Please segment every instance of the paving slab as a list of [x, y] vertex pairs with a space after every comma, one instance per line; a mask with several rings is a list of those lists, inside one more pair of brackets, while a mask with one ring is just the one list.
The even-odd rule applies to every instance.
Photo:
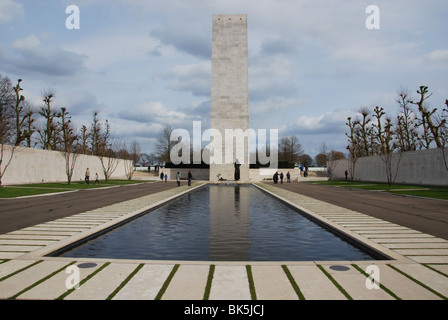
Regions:
[[114, 296], [113, 300], [154, 300], [168, 277], [174, 266], [175, 265], [152, 265], [148, 264], [143, 266], [118, 293]]
[[[399, 299], [406, 300], [440, 300], [441, 298], [425, 288], [415, 282], [411, 281], [405, 276], [386, 265], [377, 265], [379, 271], [377, 280], [388, 289], [394, 293]], [[365, 271], [368, 265], [362, 264], [357, 265]]]
[[332, 269], [330, 265], [324, 265], [325, 270], [335, 279], [354, 300], [396, 300], [389, 294], [381, 289], [371, 289], [366, 285], [366, 281], [369, 279], [359, 271], [350, 265], [339, 265], [343, 267], [348, 268], [348, 270], [343, 270], [341, 271]]
[[305, 266], [287, 265], [288, 269], [295, 280], [306, 300], [345, 300], [347, 299], [342, 293], [320, 269], [316, 265], [310, 266]]
[[393, 264], [394, 267], [398, 269], [424, 284], [446, 297], [448, 297], [448, 277], [430, 269], [420, 264]]
[[34, 246], [22, 245], [0, 245], [0, 252], [30, 252], [37, 249], [44, 247], [45, 245], [40, 246], [32, 245]]
[[253, 266], [251, 267], [253, 279], [256, 290], [257, 300], [296, 300], [299, 298], [294, 289], [291, 283], [288, 279], [285, 273], [280, 265], [275, 266]]
[[209, 265], [181, 265], [176, 272], [162, 298], [162, 300], [201, 300], [203, 299], [209, 272]]
[[31, 265], [37, 261], [31, 260], [10, 260], [0, 264], [0, 279], [1, 279], [15, 272]]
[[[67, 265], [65, 269], [59, 272], [43, 282], [35, 286], [18, 297], [18, 299], [37, 300], [53, 300], [58, 298], [76, 285], [79, 285], [79, 282], [74, 284], [74, 269], [70, 269], [70, 266]], [[79, 281], [82, 281], [88, 276], [100, 267], [103, 263], [97, 263], [93, 264], [88, 268], [80, 268], [81, 262], [70, 265], [78, 267], [79, 275]]]
[[106, 300], [110, 294], [111, 295], [132, 272], [137, 268], [138, 264], [118, 263], [113, 263], [104, 268], [100, 272], [83, 284], [78, 289], [74, 291], [65, 298], [65, 300]]
[[448, 263], [448, 256], [436, 256], [438, 255], [428, 256], [429, 255], [418, 256], [408, 255], [407, 257], [410, 259], [419, 263], [429, 264], [433, 264]]
[[35, 265], [0, 282], [0, 299], [7, 299], [17, 294], [35, 283], [45, 277], [63, 267], [67, 265], [67, 261], [43, 261]]
[[437, 270], [442, 273], [447, 277], [448, 277], [448, 264], [439, 265], [437, 264], [432, 264], [430, 267]]
[[248, 279], [245, 264], [240, 266], [216, 266], [214, 274], [213, 282], [211, 290], [209, 300], [250, 300], [251, 298]]
[[23, 234], [19, 231], [16, 232], [0, 235], [0, 239], [15, 239], [22, 240], [20, 239], [27, 240], [53, 240], [57, 241], [69, 237], [67, 236], [62, 236], [43, 234], [45, 235], [35, 235]]

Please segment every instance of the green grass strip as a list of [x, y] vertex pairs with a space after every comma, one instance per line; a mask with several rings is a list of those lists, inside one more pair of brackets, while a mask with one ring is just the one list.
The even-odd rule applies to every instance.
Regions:
[[252, 300], [257, 300], [257, 299], [254, 282], [252, 273], [251, 266], [250, 265], [246, 265], [246, 269], [248, 278], [249, 286], [251, 297]]
[[422, 265], [432, 270], [433, 271], [438, 273], [442, 275], [443, 276], [448, 278], [448, 274], [446, 274], [441, 271], [436, 269], [425, 263], [422, 264]]
[[4, 260], [0, 260], [0, 264], [2, 264], [11, 260], [12, 259], [8, 259]]
[[433, 293], [438, 296], [444, 300], [448, 300], [448, 298], [442, 294], [431, 288], [425, 284], [409, 275], [403, 271], [392, 265], [388, 264], [387, 265], [396, 271], [400, 273], [416, 283]]
[[206, 285], [204, 294], [203, 299], [203, 300], [207, 300], [209, 299], [212, 283], [215, 269], [215, 265], [210, 265], [209, 272]]
[[13, 300], [24, 293], [35, 287], [54, 276], [55, 275], [64, 270], [71, 265], [77, 262], [75, 260], [67, 265], [57, 270], [38, 281], [24, 289], [18, 293], [7, 299], [9, 300]]
[[[379, 282], [374, 279], [372, 279], [376, 285], [377, 285], [386, 292], [391, 295], [394, 299], [399, 300], [401, 300], [401, 298], [400, 298], [389, 289], [385, 286]], [[358, 265], [354, 264], [352, 264], [352, 266], [368, 278], [371, 276], [363, 270]]]
[[171, 272], [165, 281], [162, 287], [155, 298], [155, 300], [161, 300], [162, 297], [169, 285], [172, 279], [180, 266], [179, 264], [176, 264], [173, 268]]
[[18, 270], [12, 273], [1, 278], [0, 277], [0, 282], [5, 280], [21, 272], [38, 264], [44, 261], [42, 260], [40, 260], [28, 266]]
[[343, 287], [328, 273], [323, 267], [323, 266], [318, 264], [317, 266], [329, 279], [341, 292], [348, 300], [353, 300], [353, 299]]
[[[79, 286], [81, 286], [90, 279], [98, 273], [109, 265], [110, 265], [110, 262], [108, 262], [104, 264], [81, 281], [80, 280]], [[57, 298], [55, 299], [58, 300], [63, 300], [63, 299], [74, 291], [77, 290], [75, 285], [75, 287], [72, 288], [68, 290], [63, 294]]]
[[298, 285], [286, 265], [282, 265], [283, 270], [287, 276], [291, 284], [299, 298], [299, 300], [306, 300]]
[[107, 300], [112, 300], [115, 295], [132, 279], [135, 275], [144, 265], [143, 263], [141, 264], [139, 264], [133, 272], [115, 289], [106, 299]]

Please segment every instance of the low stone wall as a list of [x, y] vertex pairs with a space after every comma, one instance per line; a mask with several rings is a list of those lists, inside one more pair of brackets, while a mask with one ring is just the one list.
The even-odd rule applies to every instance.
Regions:
[[[398, 171], [395, 183], [427, 185], [444, 186], [448, 186], [448, 171], [445, 169], [442, 149], [430, 149], [402, 153], [401, 159], [399, 159], [399, 154], [394, 154], [392, 161], [392, 167], [395, 173], [398, 164]], [[384, 162], [379, 155], [370, 157], [364, 157], [357, 160], [355, 167], [355, 180], [373, 182], [387, 182], [386, 168]], [[348, 159], [337, 161], [332, 171], [332, 179], [337, 180], [345, 179], [345, 171], [349, 168], [348, 163]], [[445, 153], [448, 159], [448, 149]]]
[[[291, 176], [291, 181], [303, 181], [310, 180], [318, 178], [319, 180], [326, 179], [326, 176], [323, 174], [319, 174], [310, 170], [308, 178], [302, 176], [299, 169], [262, 169], [249, 169], [249, 176], [250, 182], [259, 182], [265, 180], [272, 180], [273, 175], [276, 171], [283, 172], [284, 176], [284, 181], [286, 181], [286, 175], [288, 171]], [[168, 175], [168, 180], [175, 180], [177, 172], [180, 172], [181, 178], [182, 180], [186, 180], [188, 176], [188, 171], [191, 170], [193, 176], [193, 180], [200, 180], [209, 181], [209, 169], [167, 169], [165, 168], [160, 171]]]
[[179, 172], [182, 180], [187, 180], [188, 176], [188, 172], [191, 170], [191, 172], [193, 176], [193, 180], [199, 180], [208, 181], [209, 179], [209, 169], [184, 169], [168, 168], [161, 168], [159, 172], [159, 176], [161, 172], [168, 175], [168, 180], [175, 180], [177, 172]]
[[[19, 147], [15, 149], [14, 156], [2, 180], [3, 185], [25, 184], [30, 183], [53, 182], [67, 182], [67, 177], [65, 167], [66, 164], [63, 155], [57, 151], [52, 151], [30, 148]], [[91, 181], [95, 179], [95, 173], [98, 173], [100, 180], [104, 180], [104, 176], [100, 160], [97, 156], [79, 155], [76, 161], [72, 181], [84, 181], [85, 173], [86, 169], [89, 168]], [[116, 170], [112, 174], [111, 178], [126, 178], [125, 163], [129, 160], [119, 160]], [[11, 147], [4, 145], [4, 152], [2, 170], [5, 162], [9, 159], [11, 152]]]

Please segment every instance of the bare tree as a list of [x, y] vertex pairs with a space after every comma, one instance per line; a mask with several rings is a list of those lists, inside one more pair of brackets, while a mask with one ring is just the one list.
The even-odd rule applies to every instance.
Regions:
[[299, 162], [305, 167], [309, 167], [312, 163], [312, 158], [307, 154], [303, 154], [299, 156], [297, 160]]
[[[431, 140], [435, 142], [437, 148], [442, 148], [442, 143], [440, 135], [440, 130], [446, 121], [444, 118], [440, 123], [436, 123], [434, 115], [438, 108], [434, 108], [431, 112], [425, 105], [425, 101], [431, 97], [432, 93], [428, 95], [428, 87], [424, 86], [420, 86], [420, 89], [416, 91], [420, 96], [420, 100], [416, 102], [412, 101], [411, 103], [418, 106], [418, 109], [421, 115], [421, 123], [424, 129], [423, 132], [423, 140], [425, 141], [425, 145], [428, 149]], [[428, 137], [430, 133], [431, 137]]]
[[173, 147], [177, 142], [173, 141], [171, 141], [171, 133], [173, 132], [173, 128], [168, 125], [162, 129], [159, 134], [158, 140], [155, 147], [155, 152], [159, 160], [159, 163], [169, 163], [170, 161], [170, 156], [171, 150]]
[[32, 135], [33, 135], [35, 131], [35, 126], [34, 128], [33, 124], [35, 120], [33, 116], [35, 112], [31, 109], [31, 106], [28, 106], [25, 112], [26, 122], [25, 120], [26, 126], [26, 133], [27, 131], [26, 140], [26, 146], [29, 148], [33, 147], [32, 146]]
[[286, 137], [281, 137], [278, 146], [278, 158], [279, 162], [286, 162], [295, 164], [299, 161], [299, 157], [303, 155], [304, 151], [302, 146], [296, 136], [284, 136]]
[[[444, 162], [445, 168], [448, 172], [448, 163], [447, 159], [448, 157], [447, 153], [448, 141], [448, 127], [447, 123], [448, 119], [448, 100], [445, 101], [446, 108], [442, 109], [441, 120], [440, 122], [443, 123], [440, 130], [440, 134], [442, 145], [441, 151]], [[442, 122], [444, 119], [446, 121]]]
[[112, 142], [110, 135], [111, 134], [110, 129], [110, 125], [107, 119], [105, 123], [105, 128], [104, 132], [100, 135], [99, 140], [98, 146], [97, 155], [101, 163], [106, 183], [110, 178], [111, 176], [118, 166], [119, 160], [117, 157], [116, 151], [118, 148], [117, 142]]
[[15, 128], [16, 134], [14, 144], [16, 146], [20, 146], [23, 141], [25, 141], [29, 134], [27, 130], [23, 129], [27, 126], [26, 125], [25, 121], [28, 119], [24, 111], [24, 105], [25, 97], [20, 93], [23, 89], [19, 86], [23, 79], [18, 79], [17, 85], [13, 89], [15, 93], [15, 101], [14, 105], [12, 105], [15, 123]]
[[88, 143], [90, 138], [90, 134], [86, 126], [84, 125], [83, 125], [80, 130], [79, 137], [79, 152], [84, 155], [88, 153]]
[[91, 153], [94, 155], [100, 155], [98, 154], [102, 151], [101, 149], [105, 146], [101, 145], [103, 144], [102, 138], [102, 129], [98, 116], [98, 112], [94, 112], [92, 121], [89, 132], [86, 138], [90, 139]]
[[359, 121], [357, 120], [352, 121], [352, 117], [348, 117], [346, 125], [349, 127], [350, 133], [345, 135], [349, 138], [347, 149], [349, 153], [348, 164], [348, 170], [350, 174], [351, 180], [353, 182], [355, 178], [356, 166], [357, 160], [361, 157], [360, 146], [361, 144], [359, 140], [359, 135], [357, 134], [358, 130]]
[[[385, 114], [384, 109], [377, 106], [374, 110], [374, 116], [377, 120], [376, 124], [372, 124], [374, 129], [372, 132], [377, 148], [376, 152], [385, 164], [385, 170], [388, 183], [390, 186], [394, 182], [397, 176], [401, 159], [403, 152], [398, 148], [399, 144], [395, 140], [395, 133], [393, 129], [393, 120], [387, 116], [383, 122], [383, 117]], [[395, 153], [398, 157], [394, 157], [394, 153], [397, 148], [399, 153]], [[394, 159], [397, 159], [394, 166]]]
[[397, 122], [396, 135], [398, 142], [400, 146], [400, 150], [404, 152], [409, 151], [416, 151], [419, 147], [418, 134], [418, 130], [415, 119], [416, 119], [415, 115], [412, 111], [410, 107], [411, 101], [412, 101], [410, 95], [406, 89], [401, 89], [398, 93], [398, 97], [396, 101], [400, 107], [400, 112], [397, 116]]
[[320, 153], [315, 156], [315, 160], [318, 166], [320, 167], [324, 167], [326, 166], [328, 161], [328, 157], [327, 155], [323, 153]]
[[60, 151], [65, 160], [65, 166], [67, 178], [67, 183], [70, 184], [71, 182], [76, 162], [79, 156], [76, 143], [78, 138], [73, 127], [72, 126], [69, 114], [66, 108], [61, 108], [61, 112], [58, 116], [61, 118], [62, 142], [62, 150]]
[[369, 156], [373, 154], [373, 149], [374, 149], [372, 141], [372, 129], [370, 124], [371, 120], [371, 113], [368, 108], [364, 106], [359, 111], [362, 117], [361, 121], [358, 121], [358, 128], [357, 133], [360, 139], [359, 140], [360, 146], [359, 151], [362, 152], [362, 156]]
[[121, 143], [119, 149], [117, 153], [118, 158], [119, 158], [125, 161], [124, 163], [125, 173], [128, 179], [128, 180], [132, 180], [133, 175], [135, 171], [134, 170], [136, 164], [139, 160], [141, 156], [141, 153], [139, 143], [134, 140], [129, 147], [128, 147], [126, 143]]
[[54, 101], [54, 90], [49, 90], [43, 93], [43, 97], [44, 105], [39, 112], [40, 115], [44, 117], [45, 121], [44, 127], [38, 131], [40, 138], [40, 142], [45, 150], [56, 150], [58, 142], [58, 135], [59, 131], [57, 123], [54, 118], [57, 117], [58, 112], [54, 111], [52, 104]]
[[14, 139], [13, 130], [13, 119], [14, 119], [11, 106], [14, 102], [13, 91], [11, 81], [6, 77], [2, 77], [0, 74], [0, 189], [2, 186], [2, 181], [5, 174], [7, 170], [13, 159], [16, 148], [15, 144], [12, 143]]

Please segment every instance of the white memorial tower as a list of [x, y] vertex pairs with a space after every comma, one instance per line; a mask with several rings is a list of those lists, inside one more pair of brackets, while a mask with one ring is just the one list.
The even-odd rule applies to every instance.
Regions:
[[[210, 181], [216, 181], [222, 179], [229, 181], [237, 180], [243, 182], [249, 182], [249, 138], [244, 135], [249, 133], [249, 100], [248, 77], [248, 47], [247, 24], [247, 15], [234, 14], [230, 15], [213, 15], [212, 61], [211, 110], [211, 124], [212, 134], [210, 144], [211, 148], [210, 175]], [[235, 167], [239, 168], [239, 179], [235, 177]], [[213, 131], [221, 134], [213, 136]]]

